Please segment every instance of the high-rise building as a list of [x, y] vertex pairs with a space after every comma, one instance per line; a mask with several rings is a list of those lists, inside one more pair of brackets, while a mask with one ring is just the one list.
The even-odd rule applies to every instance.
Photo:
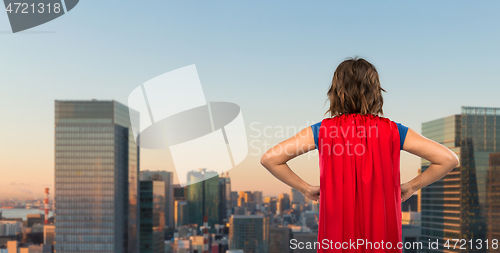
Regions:
[[267, 207], [269, 212], [273, 214], [276, 214], [277, 210], [277, 201], [275, 197], [265, 197], [264, 200], [264, 202]]
[[412, 212], [410, 211], [416, 212], [418, 209], [418, 198], [419, 198], [417, 194], [412, 195], [412, 196], [402, 203], [402, 206], [401, 211], [404, 212]]
[[291, 231], [289, 227], [285, 226], [270, 226], [269, 231], [269, 253], [286, 253], [290, 251], [290, 243]]
[[255, 209], [259, 211], [262, 206], [263, 200], [263, 192], [261, 191], [255, 191], [251, 194], [253, 194], [253, 201], [255, 205]]
[[174, 201], [186, 201], [187, 199], [187, 192], [186, 187], [182, 187], [178, 184], [175, 184], [173, 188], [174, 195]]
[[138, 252], [138, 209], [137, 205], [139, 166], [139, 149], [134, 139], [134, 134], [130, 124], [129, 113], [134, 113], [133, 117], [137, 117], [136, 113], [125, 106], [115, 101], [55, 101], [55, 231], [55, 252], [123, 252], [134, 253]]
[[[426, 252], [441, 252], [445, 249], [449, 252], [461, 252], [459, 247], [443, 248], [443, 244], [449, 239], [462, 239], [466, 241], [480, 239], [484, 242], [487, 238], [486, 216], [490, 212], [498, 212], [498, 206], [488, 204], [488, 195], [499, 194], [493, 187], [489, 193], [487, 179], [490, 166], [489, 154], [500, 151], [500, 108], [462, 107], [462, 113], [427, 122], [422, 124], [422, 134], [427, 137], [448, 147], [460, 157], [460, 164], [442, 179], [421, 190], [421, 213], [422, 235], [421, 239]], [[438, 240], [441, 244], [438, 250], [430, 250], [426, 248], [429, 240], [434, 241]], [[423, 158], [421, 168], [423, 174], [431, 163]], [[480, 249], [476, 247], [468, 248], [468, 252], [485, 252], [485, 245]], [[496, 223], [488, 227], [499, 227], [500, 224]]]
[[290, 204], [290, 198], [288, 194], [284, 193], [279, 195], [278, 204], [278, 210], [281, 215], [285, 210], [286, 210], [290, 209], [291, 205]]
[[44, 224], [45, 218], [46, 217], [42, 214], [27, 214], [27, 226], [29, 227], [33, 227], [34, 224]]
[[141, 180], [140, 183], [140, 225], [140, 253], [163, 253], [164, 251], [165, 206], [165, 184], [163, 181], [145, 180]]
[[[487, 200], [488, 208], [487, 219], [488, 229], [487, 238], [490, 242], [494, 240], [500, 240], [500, 179], [500, 153], [491, 153], [489, 156], [489, 166], [487, 180]], [[497, 250], [490, 247], [488, 252], [493, 252]]]
[[206, 214], [208, 217], [208, 225], [213, 228], [219, 221], [219, 207], [218, 209], [219, 201], [219, 177], [217, 172], [209, 171], [205, 169], [201, 169], [198, 171], [192, 171], [187, 173], [187, 200], [189, 215], [189, 224], [196, 224], [200, 227], [203, 226], [203, 218]]
[[18, 244], [18, 242], [16, 241], [7, 241], [7, 250], [9, 253], [14, 252], [12, 253], [17, 253], [19, 249]]
[[46, 245], [52, 245], [54, 244], [55, 236], [55, 226], [51, 225], [46, 225], [44, 226], [43, 235], [43, 244]]
[[238, 206], [238, 202], [239, 196], [238, 192], [234, 191], [231, 191], [230, 195], [231, 201], [231, 206], [234, 207]]
[[22, 233], [22, 227], [23, 229], [22, 223], [23, 225], [22, 221], [12, 220], [2, 220], [4, 221], [0, 221], [0, 236], [12, 236]]
[[173, 191], [174, 187], [173, 182], [173, 172], [165, 171], [152, 171], [146, 170], [144, 171], [140, 171], [140, 180], [159, 180], [164, 182], [165, 184], [165, 224], [168, 227], [174, 227], [174, 195]]
[[246, 205], [248, 196], [244, 191], [240, 191], [238, 194], [238, 207], [242, 207], [246, 208]]
[[177, 200], [175, 202], [175, 212], [174, 216], [175, 224], [175, 228], [189, 224], [189, 212], [188, 208], [187, 201], [183, 201]]
[[224, 219], [227, 222], [228, 219], [232, 213], [231, 200], [231, 182], [228, 173], [223, 173], [219, 179], [219, 215], [219, 224], [225, 224]]
[[297, 204], [301, 205], [305, 203], [305, 198], [303, 194], [301, 192], [294, 188], [291, 188], [291, 203], [293, 204]]
[[229, 220], [230, 225], [229, 228], [229, 250], [242, 250], [246, 253], [267, 253], [269, 250], [269, 218], [261, 215], [232, 215]]

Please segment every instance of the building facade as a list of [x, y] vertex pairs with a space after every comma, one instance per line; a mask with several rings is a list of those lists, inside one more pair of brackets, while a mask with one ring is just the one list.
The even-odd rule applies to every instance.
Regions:
[[[486, 186], [488, 210], [487, 215], [487, 238], [490, 242], [496, 239], [497, 241], [500, 240], [500, 179], [500, 153], [491, 153], [489, 156], [489, 166], [487, 179]], [[497, 250], [490, 247], [489, 252], [493, 252]]]
[[269, 252], [269, 218], [262, 215], [232, 215], [229, 220], [229, 250], [242, 250], [246, 253], [265, 253]]
[[[187, 194], [187, 200], [189, 216], [188, 220], [190, 224], [196, 224], [200, 227], [203, 226], [203, 218], [206, 214], [208, 217], [208, 223], [211, 228], [213, 228], [214, 224], [218, 224], [219, 220], [219, 177], [217, 172], [208, 171], [205, 169], [201, 169], [198, 171], [194, 171], [188, 172], [187, 179], [188, 185], [186, 186]], [[190, 183], [195, 182], [197, 183]]]
[[[422, 232], [423, 252], [463, 252], [458, 248], [444, 247], [447, 240], [460, 239], [466, 241], [473, 240], [474, 244], [468, 248], [466, 252], [486, 252], [485, 240], [487, 239], [488, 227], [499, 227], [499, 223], [486, 226], [487, 213], [498, 212], [498, 206], [488, 204], [488, 193], [491, 197], [499, 192], [493, 187], [488, 190], [488, 169], [491, 171], [490, 154], [500, 152], [500, 108], [462, 107], [462, 113], [427, 122], [422, 124], [422, 134], [426, 137], [442, 144], [457, 154], [461, 163], [442, 179], [422, 189], [420, 193], [420, 201]], [[426, 248], [429, 241], [440, 241], [439, 250]], [[421, 168], [422, 174], [429, 166], [430, 162], [423, 159]], [[475, 245], [478, 241], [484, 242], [481, 246]], [[490, 185], [496, 184], [490, 180]]]
[[138, 209], [137, 205], [139, 166], [139, 149], [135, 142], [129, 119], [129, 108], [115, 101], [93, 101], [55, 101], [55, 235], [55, 249], [57, 253], [72, 252], [126, 252], [133, 253], [138, 252]]
[[140, 220], [140, 253], [164, 253], [164, 239], [165, 217], [165, 203], [166, 199], [165, 194], [165, 185], [164, 181], [142, 180], [140, 182], [140, 210], [139, 214]]
[[176, 228], [190, 224], [189, 223], [189, 214], [187, 202], [185, 201], [176, 200], [175, 203], [175, 213], [174, 217], [175, 223], [175, 228]]
[[173, 172], [165, 171], [152, 171], [146, 170], [144, 171], [140, 171], [140, 180], [162, 180], [165, 184], [165, 225], [168, 227], [174, 227], [174, 195]]
[[219, 224], [224, 224], [224, 220], [226, 223], [229, 217], [230, 217], [232, 213], [231, 200], [231, 181], [227, 173], [223, 173], [221, 177], [219, 177], [219, 215]]

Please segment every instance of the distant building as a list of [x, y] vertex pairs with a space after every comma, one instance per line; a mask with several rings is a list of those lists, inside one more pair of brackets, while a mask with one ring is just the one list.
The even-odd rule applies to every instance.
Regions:
[[174, 253], [191, 253], [193, 249], [192, 244], [190, 239], [181, 239], [175, 238], [172, 248]]
[[402, 209], [400, 209], [404, 212], [417, 212], [418, 210], [418, 196], [416, 193], [406, 200], [407, 201], [402, 202]]
[[239, 196], [238, 192], [234, 191], [231, 191], [230, 195], [231, 201], [231, 206], [234, 207], [238, 206], [238, 202]]
[[52, 252], [51, 245], [45, 245], [41, 244], [43, 245], [29, 245], [28, 248], [27, 247], [29, 253], [50, 253]]
[[13, 236], [18, 234], [21, 233], [23, 228], [22, 223], [21, 221], [17, 221], [4, 220], [0, 221], [0, 236]]
[[269, 249], [269, 218], [261, 215], [232, 215], [229, 220], [229, 249], [233, 250], [240, 249], [247, 253], [267, 253]]
[[187, 192], [186, 187], [182, 187], [178, 184], [177, 184], [173, 186], [174, 194], [174, 202], [177, 201], [186, 201], [187, 199]]
[[53, 245], [55, 240], [55, 226], [51, 225], [45, 225], [44, 228], [44, 240], [43, 244], [46, 245]]
[[276, 214], [277, 212], [277, 201], [275, 197], [265, 197], [264, 199], [264, 203], [267, 207], [269, 212], [273, 214]]
[[219, 222], [219, 177], [217, 172], [209, 171], [205, 169], [201, 169], [198, 171], [192, 171], [187, 173], [187, 201], [189, 213], [189, 223], [196, 224], [200, 227], [203, 225], [203, 218], [206, 214], [208, 217], [208, 223], [210, 227], [212, 227]]
[[35, 224], [44, 224], [44, 222], [45, 216], [42, 214], [28, 214], [27, 217], [27, 227], [31, 227]]
[[286, 253], [291, 251], [290, 247], [291, 229], [285, 226], [277, 227], [272, 225], [269, 229], [269, 253]]
[[165, 184], [163, 181], [141, 180], [140, 183], [140, 253], [164, 253], [164, 239], [165, 217]]
[[302, 213], [301, 212], [301, 216], [302, 226], [307, 227], [313, 230], [317, 230], [318, 229], [319, 213], [315, 211], [306, 211]]
[[7, 249], [9, 253], [17, 253], [19, 249], [18, 245], [18, 241], [8, 241], [7, 244]]
[[402, 241], [405, 248], [403, 249], [403, 253], [420, 253], [423, 247], [423, 243], [420, 239], [421, 235], [421, 226], [419, 225], [402, 225]]
[[260, 210], [261, 206], [262, 208], [263, 200], [263, 192], [261, 191], [255, 191], [252, 193], [253, 197], [253, 201], [255, 205], [255, 209]]
[[175, 224], [175, 228], [189, 224], [189, 212], [188, 208], [187, 201], [180, 201], [176, 200], [175, 203], [175, 212], [174, 216]]
[[291, 208], [290, 199], [289, 195], [285, 193], [279, 195], [278, 204], [278, 208], [279, 214], [281, 214], [286, 210], [287, 210]]
[[231, 200], [231, 181], [228, 175], [229, 174], [223, 173], [219, 179], [219, 194], [218, 198], [219, 202], [218, 206], [219, 210], [219, 219], [218, 223], [223, 224], [225, 219], [226, 223], [228, 219], [232, 213]]
[[239, 193], [238, 191], [238, 207], [241, 207], [246, 208], [247, 198], [248, 197], [244, 191], [240, 191]]
[[140, 180], [148, 180], [163, 181], [165, 184], [165, 225], [168, 227], [174, 227], [174, 193], [173, 176], [173, 172], [165, 171], [153, 171], [145, 170], [140, 172]]
[[294, 188], [291, 188], [291, 200], [292, 204], [297, 204], [301, 205], [305, 203], [305, 198], [303, 194], [301, 192]]
[[134, 134], [130, 124], [129, 113], [133, 113], [133, 118], [139, 115], [124, 105], [115, 101], [93, 101], [55, 101], [55, 228], [55, 248], [56, 252], [63, 252], [138, 253], [138, 209], [137, 205], [139, 166], [139, 149], [134, 140]]
[[402, 224], [405, 225], [416, 225], [420, 226], [421, 224], [421, 213], [417, 212], [402, 212]]

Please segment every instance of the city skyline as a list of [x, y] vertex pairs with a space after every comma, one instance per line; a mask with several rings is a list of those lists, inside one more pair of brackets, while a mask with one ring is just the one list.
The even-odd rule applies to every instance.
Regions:
[[[0, 189], [0, 196], [30, 196], [31, 192], [42, 198], [44, 187], [53, 188], [53, 101], [59, 99], [87, 100], [94, 98], [101, 100], [115, 100], [125, 104], [128, 94], [136, 87], [153, 76], [191, 64], [196, 64], [207, 100], [237, 102], [244, 114], [249, 140], [274, 144], [293, 134], [270, 138], [253, 138], [252, 122], [261, 131], [268, 125], [272, 134], [277, 132], [276, 127], [304, 127], [322, 120], [325, 110], [326, 93], [336, 66], [347, 57], [361, 56], [373, 63], [379, 72], [384, 93], [384, 111], [386, 116], [419, 132], [421, 123], [458, 113], [461, 106], [499, 107], [496, 96], [500, 91], [497, 68], [500, 37], [492, 28], [500, 25], [495, 12], [500, 3], [492, 1], [478, 3], [432, 2], [431, 8], [421, 3], [384, 2], [359, 5], [352, 3], [302, 3], [294, 1], [280, 2], [270, 3], [230, 3], [226, 5], [203, 3], [156, 3], [152, 10], [124, 4], [119, 12], [104, 15], [103, 10], [115, 8], [112, 2], [105, 2], [98, 9], [88, 4], [80, 4], [69, 15], [19, 34], [1, 34], [5, 50], [0, 70], [2, 121], [3, 134], [0, 140], [0, 169], [7, 172], [0, 179], [0, 185], [9, 185]], [[259, 163], [259, 154], [251, 155], [230, 172], [234, 189], [249, 190], [263, 190], [265, 195], [275, 196], [287, 191], [286, 186], [271, 176]], [[141, 165], [143, 169], [174, 171], [168, 152], [143, 150]], [[308, 182], [316, 184], [320, 181], [316, 158], [298, 158], [291, 167]], [[406, 181], [417, 175], [420, 159], [402, 152], [402, 179]], [[0, 12], [0, 31], [10, 30], [6, 12]], [[364, 17], [353, 20], [353, 14]], [[153, 20], [145, 17], [158, 17]]]
[[[174, 185], [179, 183], [175, 169], [170, 170], [153, 169], [146, 168], [139, 171], [142, 172], [160, 172], [169, 173], [176, 176], [172, 176], [172, 181]], [[25, 195], [22, 197], [17, 196], [16, 198], [22, 199], [23, 198], [30, 198], [30, 197], [38, 199], [42, 199], [44, 195], [43, 193], [36, 194], [36, 193], [28, 189], [24, 189], [20, 192]], [[283, 193], [286, 193], [288, 187], [283, 183], [284, 187], [280, 187], [284, 191], [274, 191], [270, 194], [265, 191], [263, 196], [279, 197], [278, 196]], [[411, 179], [409, 175], [404, 176], [403, 173], [405, 171], [403, 159], [404, 156], [408, 156], [411, 155], [405, 152], [402, 152], [401, 170], [402, 176], [402, 182], [405, 182], [405, 178]], [[307, 158], [306, 163], [310, 163], [315, 160], [317, 156], [315, 153], [317, 151], [311, 151], [312, 154], [306, 155]], [[241, 188], [241, 189], [236, 186], [236, 191], [259, 190], [263, 190], [260, 188]], [[0, 199], [5, 199], [12, 198], [12, 196], [16, 196], [15, 194], [11, 195], [7, 198], [3, 196], [1, 191], [0, 194]], [[48, 188], [54, 189], [54, 185], [47, 184], [42, 184], [44, 191], [46, 186], [52, 186]], [[116, 100], [99, 100], [93, 99], [93, 101], [108, 102], [112, 102]], [[202, 169], [211, 170], [206, 168], [193, 168], [193, 172]], [[78, 101], [83, 102], [89, 100], [60, 100], [63, 101]], [[27, 187], [29, 185], [20, 182], [19, 186]], [[479, 108], [489, 108], [496, 109], [500, 108], [500, 107], [476, 107]], [[427, 124], [425, 123], [431, 122], [438, 119], [434, 119], [427, 122], [422, 122], [422, 124]], [[141, 149], [141, 153], [149, 151], [146, 149]], [[277, 132], [281, 130], [280, 135], [284, 128], [278, 128]], [[460, 107], [463, 111], [463, 108], [467, 108], [467, 106], [462, 106]], [[290, 128], [294, 131], [296, 129], [302, 129], [300, 128]], [[460, 112], [451, 115], [460, 115]], [[11, 185], [16, 185], [16, 183], [11, 183]], [[230, 173], [233, 169], [226, 172]], [[48, 197], [52, 200], [53, 196]], [[418, 171], [419, 167], [414, 170]], [[140, 158], [140, 162], [144, 161]], [[248, 132], [247, 135], [251, 135]], [[302, 158], [302, 160], [306, 160], [306, 159]], [[57, 99], [55, 102], [57, 103]], [[265, 129], [264, 132], [265, 135]], [[139, 166], [140, 167], [143, 165]]]

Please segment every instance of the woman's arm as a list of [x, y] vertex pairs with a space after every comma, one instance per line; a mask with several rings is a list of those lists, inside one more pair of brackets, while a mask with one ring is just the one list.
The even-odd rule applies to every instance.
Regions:
[[424, 187], [437, 181], [442, 178], [458, 165], [459, 160], [455, 153], [446, 147], [438, 143], [423, 136], [411, 129], [409, 129], [403, 146], [403, 150], [425, 159], [431, 162], [431, 165], [422, 173], [407, 183], [401, 185], [401, 196], [403, 201], [406, 201], [415, 192]]
[[313, 134], [311, 127], [307, 127], [294, 136], [278, 144], [266, 152], [261, 159], [261, 164], [274, 176], [289, 186], [298, 190], [308, 198], [317, 201], [319, 198], [319, 186], [311, 186], [303, 180], [291, 170], [287, 163], [291, 159], [307, 152], [315, 149], [315, 144]]

